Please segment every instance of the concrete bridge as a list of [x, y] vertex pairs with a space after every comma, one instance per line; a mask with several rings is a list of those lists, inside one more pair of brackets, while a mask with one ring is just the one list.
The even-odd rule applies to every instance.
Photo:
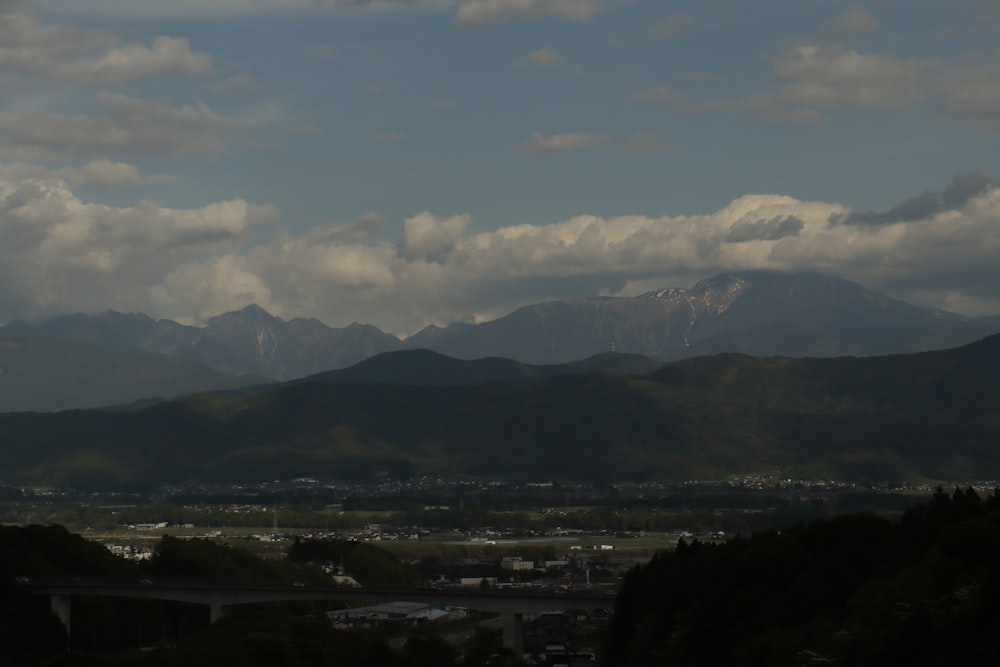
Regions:
[[326, 584], [300, 583], [289, 584], [248, 581], [159, 579], [128, 579], [73, 577], [18, 577], [17, 587], [32, 594], [50, 596], [52, 612], [62, 621], [69, 633], [71, 626], [70, 599], [75, 596], [127, 597], [174, 601], [208, 606], [210, 622], [214, 622], [226, 614], [230, 607], [241, 604], [286, 601], [335, 600], [353, 602], [357, 605], [403, 600], [441, 606], [457, 606], [499, 613], [503, 620], [503, 646], [520, 655], [523, 651], [523, 618], [525, 613], [534, 614], [549, 611], [614, 609], [616, 594], [585, 591], [558, 592], [508, 588], [456, 588], [440, 589], [392, 587], [352, 588]]

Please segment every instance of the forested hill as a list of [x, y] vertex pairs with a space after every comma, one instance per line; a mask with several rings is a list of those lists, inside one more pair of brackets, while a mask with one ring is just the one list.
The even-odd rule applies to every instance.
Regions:
[[983, 499], [974, 490], [956, 490], [950, 495], [940, 490], [929, 504], [909, 509], [898, 523], [872, 515], [847, 515], [779, 531], [731, 540], [724, 545], [680, 544], [675, 552], [661, 552], [647, 565], [630, 572], [623, 586], [613, 623], [606, 664], [613, 666], [650, 664], [682, 667], [700, 665], [768, 665], [773, 667], [811, 665], [871, 666], [902, 665], [937, 667], [941, 665], [996, 665], [996, 630], [1000, 621], [1000, 495], [996, 492]]
[[501, 478], [513, 480], [568, 479], [595, 481], [717, 479], [730, 475], [780, 470], [792, 476], [877, 481], [916, 476], [939, 480], [1000, 479], [1000, 335], [955, 350], [873, 358], [795, 359], [722, 355], [674, 363], [649, 376], [590, 373], [553, 377], [533, 382], [454, 387], [309, 383], [231, 396], [204, 394], [127, 413], [87, 412], [0, 415], [0, 483], [70, 485], [84, 487], [147, 487], [187, 479], [248, 481], [305, 476], [346, 479], [423, 474]]

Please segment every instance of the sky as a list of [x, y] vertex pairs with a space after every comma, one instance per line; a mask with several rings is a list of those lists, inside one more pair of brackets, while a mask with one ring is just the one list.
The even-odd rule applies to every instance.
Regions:
[[314, 317], [334, 327], [361, 321], [402, 336], [431, 324], [494, 319], [522, 305], [551, 299], [638, 294], [663, 287], [684, 287], [721, 272], [754, 269], [823, 272], [908, 302], [968, 314], [1000, 314], [1000, 8], [995, 0], [883, 0], [857, 4], [820, 0], [271, 0], [0, 0], [0, 322], [35, 321], [65, 313], [136, 312], [192, 323], [254, 303], [283, 318]]

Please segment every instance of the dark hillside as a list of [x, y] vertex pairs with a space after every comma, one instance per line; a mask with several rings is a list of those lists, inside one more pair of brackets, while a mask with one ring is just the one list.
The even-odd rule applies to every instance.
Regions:
[[793, 359], [724, 355], [678, 362], [646, 377], [595, 373], [553, 376], [539, 381], [440, 387], [369, 384], [297, 384], [226, 396], [205, 394], [126, 413], [71, 412], [51, 415], [17, 414], [0, 416], [0, 482], [75, 485], [155, 485], [185, 479], [241, 481], [309, 476], [344, 479], [421, 474], [502, 478], [514, 480], [567, 479], [592, 481], [718, 479], [734, 474], [782, 472], [791, 476], [869, 481], [1000, 478], [1000, 427], [999, 336], [955, 350], [875, 358]]
[[1000, 579], [995, 564], [1000, 555], [1000, 493], [982, 499], [974, 490], [955, 490], [952, 495], [939, 491], [929, 503], [909, 510], [898, 523], [872, 515], [846, 515], [780, 531], [737, 538], [722, 545], [680, 544], [675, 552], [662, 552], [647, 565], [634, 570], [627, 576], [618, 603], [609, 643], [608, 665], [762, 665], [785, 666], [831, 664], [848, 666], [961, 664], [980, 666], [996, 664], [995, 628], [1000, 621]]

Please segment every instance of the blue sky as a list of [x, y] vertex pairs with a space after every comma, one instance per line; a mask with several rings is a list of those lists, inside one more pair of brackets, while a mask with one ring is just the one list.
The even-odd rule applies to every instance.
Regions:
[[54, 0], [0, 3], [0, 321], [115, 308], [194, 322], [254, 302], [283, 317], [314, 316], [335, 327], [361, 320], [402, 335], [428, 324], [489, 319], [536, 300], [591, 295], [633, 295], [657, 287], [684, 286], [721, 271], [756, 268], [824, 271], [918, 304], [974, 314], [1000, 311], [1000, 107], [1000, 8], [987, 0], [848, 3], [621, 0]]

